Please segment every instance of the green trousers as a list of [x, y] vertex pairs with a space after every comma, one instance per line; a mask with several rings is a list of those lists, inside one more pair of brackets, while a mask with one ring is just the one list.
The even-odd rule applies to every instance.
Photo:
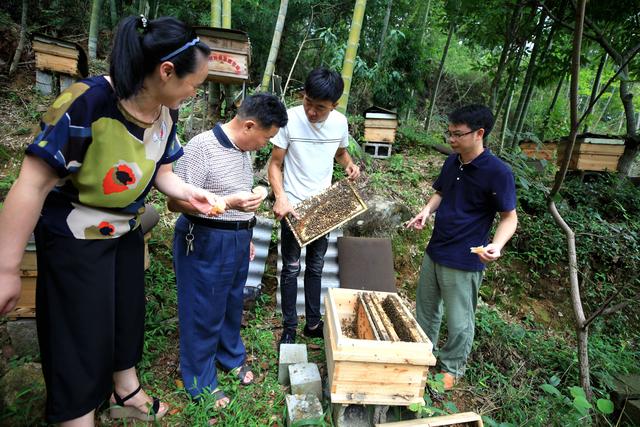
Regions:
[[[433, 262], [429, 255], [425, 254], [416, 291], [416, 313], [417, 321], [432, 342], [442, 370], [459, 377], [463, 376], [466, 366], [466, 362], [471, 350], [474, 336], [475, 324], [475, 313], [477, 305], [478, 293], [483, 275], [483, 271], [471, 272], [450, 268]], [[443, 307], [446, 312], [447, 334], [447, 342], [438, 350], [438, 341], [443, 311]]]

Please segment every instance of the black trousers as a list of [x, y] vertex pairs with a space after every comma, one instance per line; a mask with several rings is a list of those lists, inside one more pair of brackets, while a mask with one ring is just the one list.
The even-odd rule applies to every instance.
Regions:
[[97, 408], [111, 393], [113, 372], [131, 368], [141, 360], [143, 346], [145, 305], [144, 294], [144, 243], [140, 228], [118, 238], [105, 240], [83, 240], [51, 233], [40, 223], [35, 231], [37, 252], [38, 272], [36, 296], [36, 317], [43, 372], [47, 390], [46, 419], [51, 423], [66, 421], [82, 416]]

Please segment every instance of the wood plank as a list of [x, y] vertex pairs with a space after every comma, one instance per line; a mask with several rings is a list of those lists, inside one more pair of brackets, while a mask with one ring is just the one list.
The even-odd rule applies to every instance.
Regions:
[[41, 42], [43, 41], [34, 40], [32, 44], [33, 49], [36, 53], [36, 57], [41, 53], [73, 59], [77, 61], [79, 57], [79, 53], [77, 49], [73, 48], [64, 47], [56, 44], [52, 44]]
[[356, 328], [357, 337], [360, 339], [379, 340], [379, 336], [376, 329], [372, 327], [372, 322], [370, 314], [362, 297], [360, 293], [357, 305], [356, 322], [357, 327]]
[[466, 424], [475, 427], [483, 427], [482, 417], [480, 415], [473, 412], [464, 412], [462, 413], [440, 416], [410, 420], [389, 423], [375, 424], [376, 427], [430, 427], [449, 426], [461, 424]]
[[365, 119], [364, 124], [365, 128], [374, 128], [393, 129], [397, 129], [398, 125], [398, 121], [395, 119]]
[[76, 77], [78, 74], [77, 60], [75, 59], [58, 56], [45, 53], [38, 53], [36, 56], [36, 68], [40, 70], [48, 70], [68, 74]]
[[375, 293], [371, 293], [371, 298], [374, 303], [375, 309], [378, 310], [378, 314], [391, 340], [395, 342], [398, 341], [402, 341], [399, 337], [395, 329], [391, 320], [387, 314], [384, 309], [381, 301], [379, 297]]
[[368, 128], [365, 128], [364, 139], [369, 142], [380, 142], [393, 143], [395, 139], [395, 129]]
[[385, 326], [383, 321], [380, 315], [380, 312], [373, 301], [371, 293], [364, 293], [363, 298], [369, 310], [372, 317], [372, 324], [377, 330], [381, 341], [398, 341], [397, 339], [393, 340], [389, 334], [389, 332]]
[[398, 394], [399, 395], [387, 395], [375, 393], [375, 390], [369, 390], [365, 393], [337, 392], [331, 394], [331, 402], [334, 403], [357, 404], [378, 405], [410, 406], [413, 403], [424, 403], [423, 395], [407, 399], [407, 396]]
[[248, 65], [247, 56], [243, 54], [224, 52], [220, 52], [213, 50], [209, 56], [208, 68], [209, 68], [208, 80], [223, 79], [239, 80], [240, 81], [248, 79]]
[[242, 54], [246, 54], [250, 53], [250, 44], [248, 41], [244, 41], [221, 38], [222, 37], [214, 37], [203, 35], [199, 35], [200, 39], [206, 44], [213, 50], [225, 50], [233, 52]]
[[623, 153], [625, 148], [624, 145], [610, 145], [588, 144], [580, 144], [575, 147], [574, 148], [574, 154], [577, 150], [577, 152], [583, 154], [593, 154], [614, 155], [619, 156]]
[[366, 364], [357, 362], [341, 361], [337, 361], [336, 367], [340, 367], [339, 375], [336, 375], [336, 381], [345, 383], [376, 384], [380, 383], [409, 384], [419, 385], [427, 375], [428, 369], [420, 366], [402, 364], [380, 363], [372, 363]]

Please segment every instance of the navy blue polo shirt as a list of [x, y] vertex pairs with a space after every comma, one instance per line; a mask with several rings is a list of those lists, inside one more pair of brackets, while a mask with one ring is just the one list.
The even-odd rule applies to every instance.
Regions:
[[510, 167], [486, 149], [470, 163], [462, 165], [458, 154], [452, 154], [446, 160], [439, 175], [432, 187], [441, 194], [442, 200], [435, 214], [434, 230], [426, 251], [433, 261], [445, 266], [466, 271], [482, 271], [485, 267], [477, 255], [470, 252], [470, 247], [483, 246], [488, 243], [490, 229], [497, 213], [511, 211], [516, 208], [516, 198], [514, 177]]

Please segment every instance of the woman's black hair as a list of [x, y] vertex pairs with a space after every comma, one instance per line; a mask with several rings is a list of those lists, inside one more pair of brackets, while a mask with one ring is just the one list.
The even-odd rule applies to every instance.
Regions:
[[[162, 58], [181, 48], [196, 38], [196, 34], [190, 26], [172, 17], [163, 17], [153, 20], [148, 20], [142, 16], [138, 17], [130, 16], [122, 20], [118, 26], [110, 57], [110, 65], [109, 72], [118, 98], [125, 99], [135, 95], [142, 89], [145, 77], [151, 74]], [[207, 58], [210, 52], [210, 48], [202, 42], [198, 42], [166, 60], [173, 63], [176, 76], [180, 78], [195, 71], [198, 64], [197, 51]]]

